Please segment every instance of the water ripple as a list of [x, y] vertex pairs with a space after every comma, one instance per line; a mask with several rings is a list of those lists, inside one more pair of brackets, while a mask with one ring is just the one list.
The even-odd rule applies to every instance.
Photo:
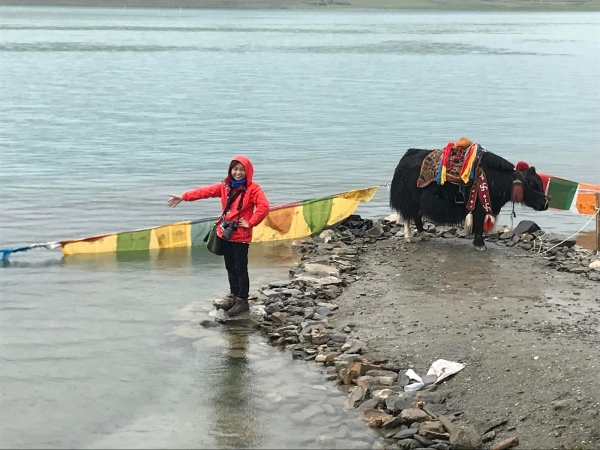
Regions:
[[232, 53], [265, 52], [329, 54], [366, 54], [375, 55], [379, 54], [434, 55], [459, 55], [470, 54], [493, 55], [515, 55], [532, 56], [538, 55], [542, 53], [527, 51], [521, 51], [461, 43], [431, 42], [395, 40], [372, 44], [350, 45], [281, 46], [261, 46], [250, 42], [236, 46], [189, 46], [149, 45], [117, 45], [58, 42], [28, 43], [0, 43], [0, 52], [20, 52], [25, 53], [48, 52], [133, 52], [138, 53], [202, 51]]

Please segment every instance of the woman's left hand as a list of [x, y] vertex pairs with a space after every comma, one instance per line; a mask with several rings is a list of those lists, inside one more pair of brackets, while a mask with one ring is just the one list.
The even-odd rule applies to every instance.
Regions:
[[241, 227], [246, 228], [250, 228], [248, 221], [242, 218], [238, 220], [238, 226]]

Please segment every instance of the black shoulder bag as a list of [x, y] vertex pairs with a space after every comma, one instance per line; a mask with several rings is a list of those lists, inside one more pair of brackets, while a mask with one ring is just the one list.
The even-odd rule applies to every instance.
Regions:
[[[222, 218], [223, 219], [229, 210], [233, 202], [239, 195], [245, 192], [245, 188], [228, 197], [228, 200], [225, 208], [222, 214], [219, 218], [215, 223], [205, 238], [204, 241], [208, 250], [212, 253], [219, 256], [223, 255], [221, 247], [221, 242], [217, 234], [216, 226]], [[241, 201], [238, 206], [238, 214], [241, 210], [242, 206], [242, 202]]]

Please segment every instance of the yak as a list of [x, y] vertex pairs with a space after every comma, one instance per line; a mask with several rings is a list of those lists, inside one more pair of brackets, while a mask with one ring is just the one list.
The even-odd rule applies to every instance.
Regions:
[[467, 206], [473, 186], [478, 180], [474, 179], [466, 183], [447, 183], [441, 184], [435, 181], [423, 187], [417, 187], [424, 159], [434, 150], [415, 149], [411, 147], [402, 157], [395, 170], [390, 191], [390, 207], [398, 212], [404, 219], [404, 234], [406, 241], [410, 242], [412, 235], [410, 231], [410, 221], [414, 222], [420, 236], [425, 236], [422, 218], [426, 218], [438, 225], [463, 225], [466, 219], [471, 227], [466, 227], [468, 233], [472, 232], [474, 236], [473, 245], [478, 250], [486, 250], [482, 232], [491, 230], [502, 207], [508, 202], [522, 203], [538, 211], [548, 210], [548, 198], [545, 193], [542, 182], [534, 167], [530, 167], [525, 163], [518, 163], [516, 167], [505, 159], [487, 151], [483, 151], [477, 165], [485, 175], [489, 198], [487, 212], [479, 199], [473, 203], [472, 216], [467, 219], [470, 211]]

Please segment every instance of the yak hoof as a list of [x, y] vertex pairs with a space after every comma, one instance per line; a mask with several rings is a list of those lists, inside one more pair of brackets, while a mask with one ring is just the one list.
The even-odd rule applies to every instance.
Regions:
[[430, 241], [431, 239], [431, 237], [425, 232], [419, 232], [416, 239], [417, 242], [426, 241]]
[[478, 251], [483, 251], [487, 250], [486, 245], [485, 247], [485, 243], [484, 245], [478, 246], [473, 247]]
[[405, 237], [404, 241], [407, 243], [411, 243], [413, 242], [413, 238], [411, 237]]

